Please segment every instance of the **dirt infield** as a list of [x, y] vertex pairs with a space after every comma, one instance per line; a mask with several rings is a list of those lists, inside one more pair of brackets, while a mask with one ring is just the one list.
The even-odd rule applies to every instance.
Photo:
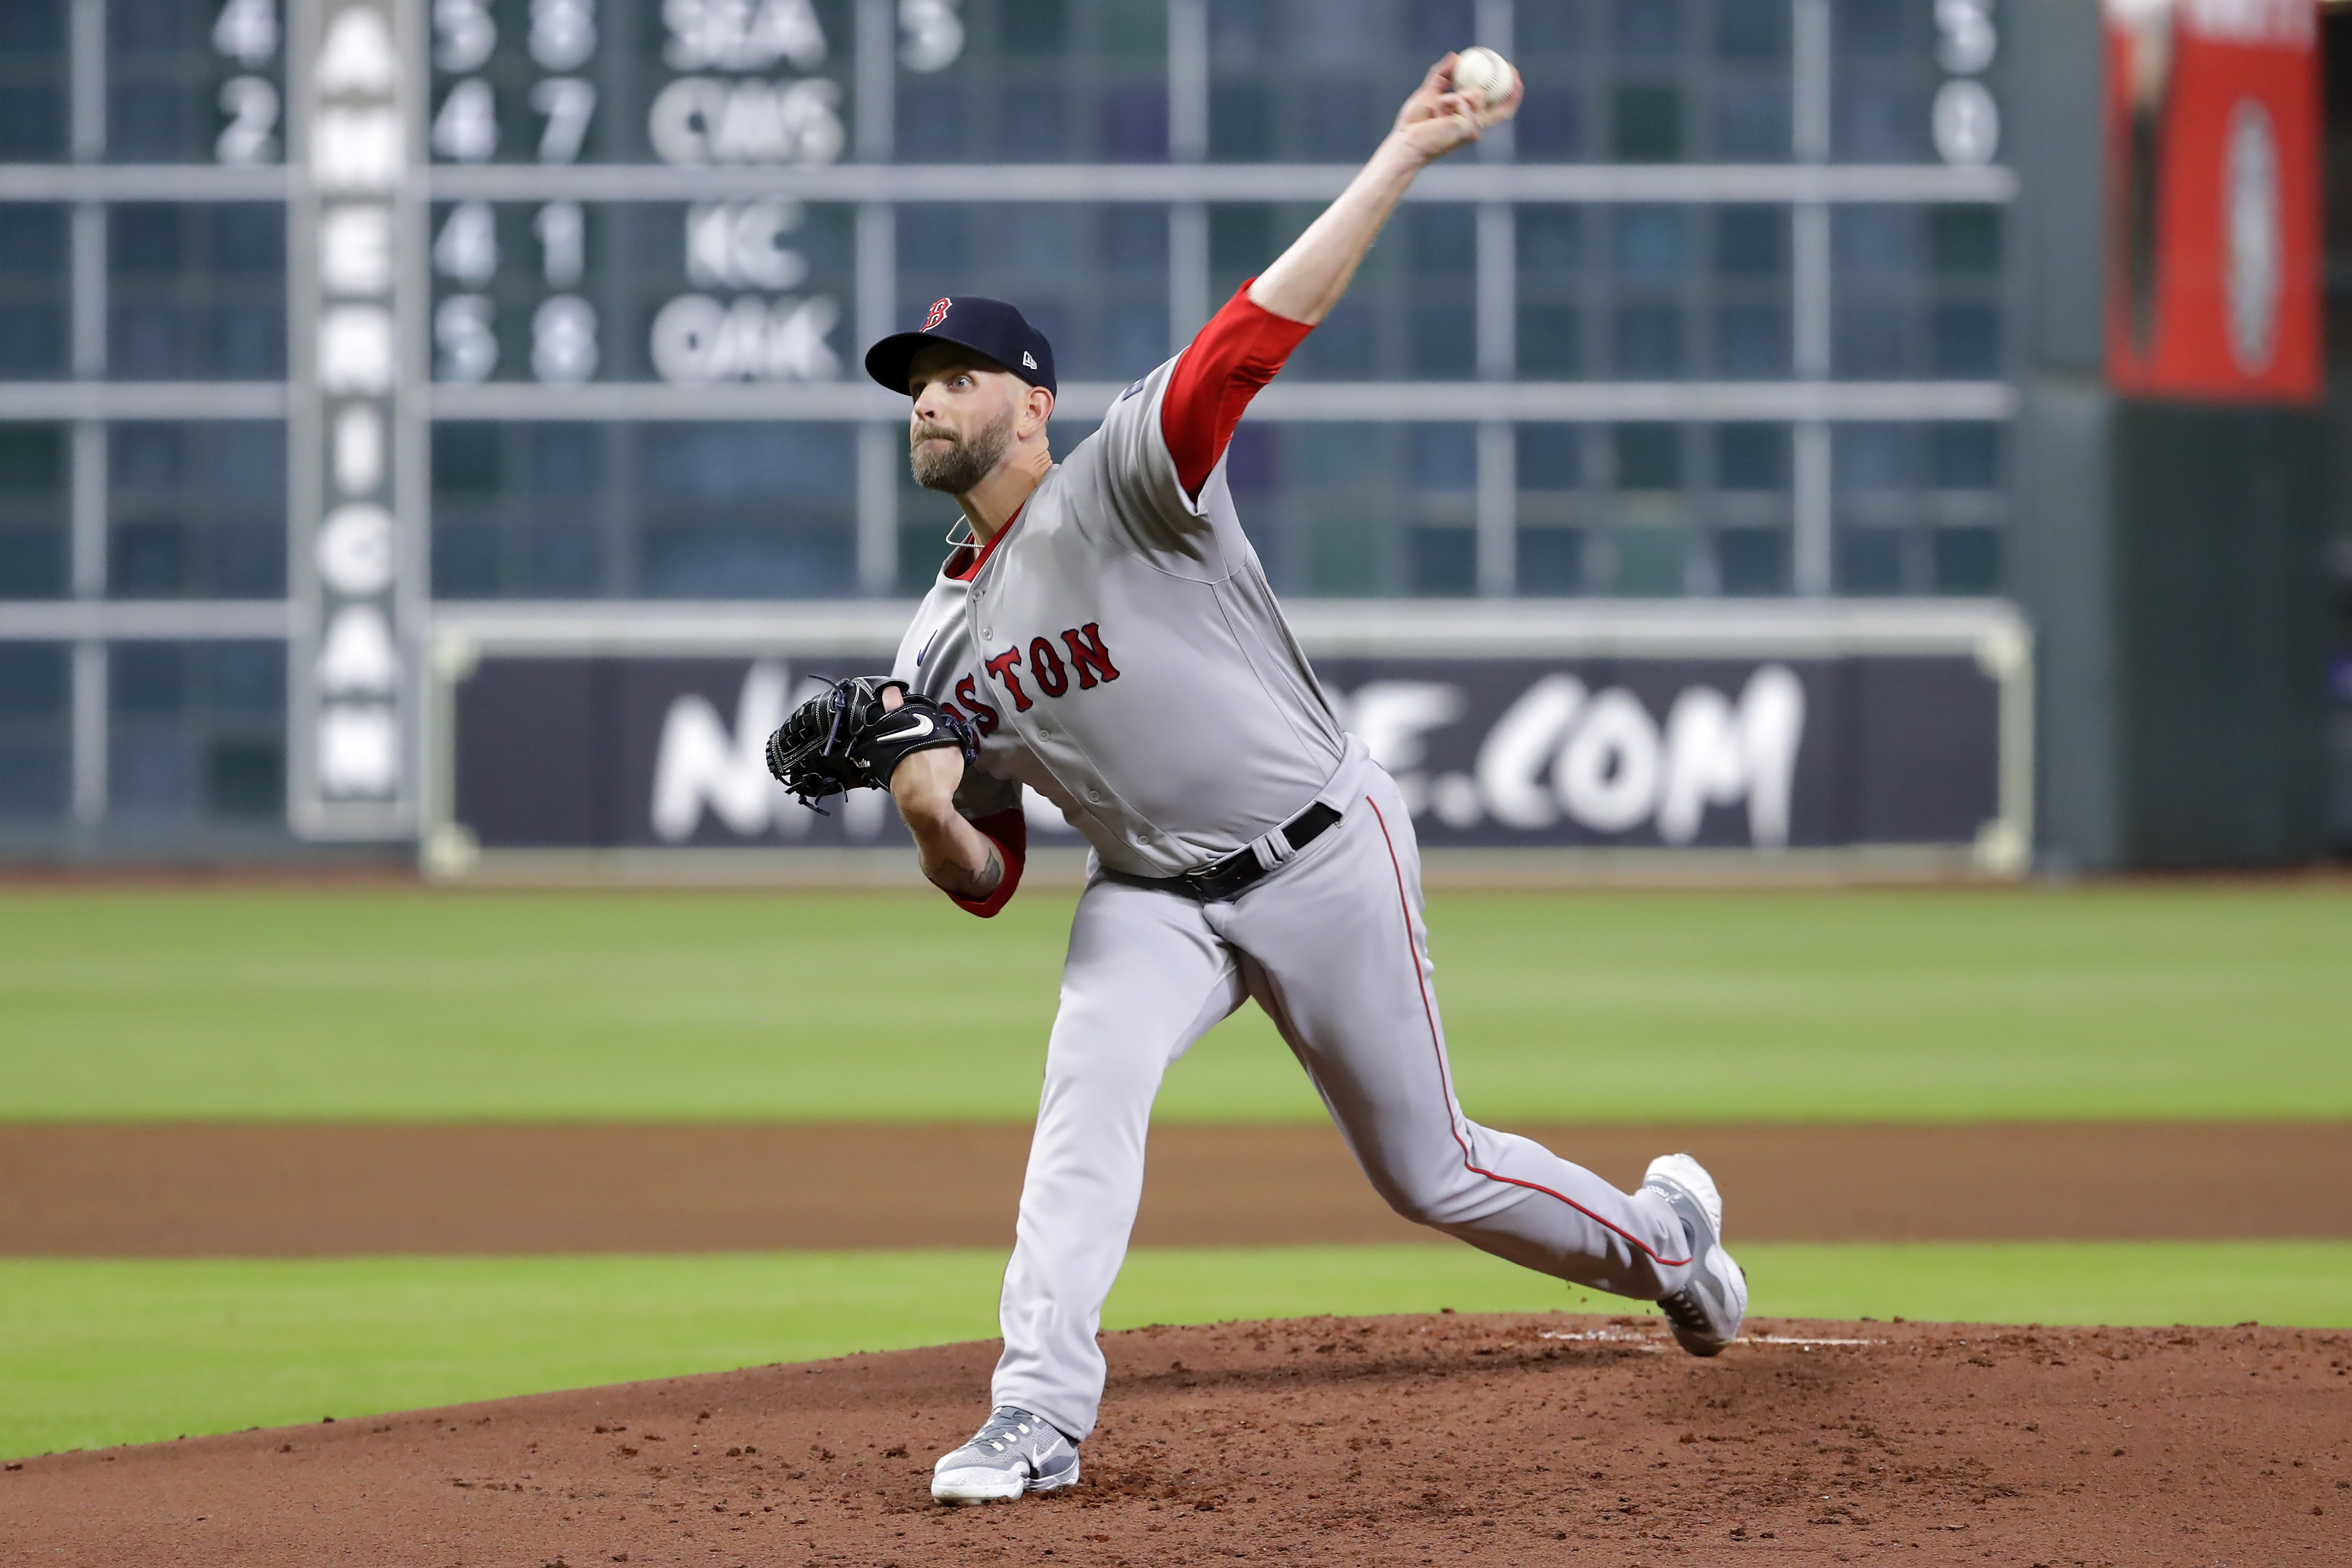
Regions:
[[[1008, 1126], [0, 1126], [0, 1256], [302, 1256], [395, 1252], [520, 1253], [1009, 1245], [1029, 1131]], [[1654, 1153], [1687, 1147], [1706, 1160], [1733, 1201], [1738, 1236], [1750, 1240], [2352, 1238], [2352, 1127], [2316, 1124], [2047, 1126], [1754, 1126], [1528, 1128], [1551, 1146], [1630, 1188]], [[1329, 1127], [1176, 1127], [1155, 1128], [1137, 1242], [1142, 1246], [1443, 1241], [1383, 1207]]]
[[2352, 1506], [2352, 1334], [2278, 1330], [2072, 1330], [1771, 1322], [1714, 1362], [1692, 1361], [1650, 1333], [1654, 1321], [1552, 1315], [1318, 1320], [1107, 1335], [1112, 1386], [1077, 1490], [1007, 1507], [949, 1511], [928, 1502], [929, 1462], [976, 1424], [993, 1345], [967, 1344], [26, 1461], [0, 1472], [0, 1563], [161, 1563], [287, 1568], [330, 1561], [456, 1568], [476, 1565], [1175, 1564], [1241, 1560], [1327, 1563], [2342, 1563]]

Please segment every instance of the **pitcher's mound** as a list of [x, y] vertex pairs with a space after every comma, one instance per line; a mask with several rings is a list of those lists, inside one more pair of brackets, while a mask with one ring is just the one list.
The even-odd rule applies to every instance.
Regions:
[[1559, 1315], [1295, 1320], [1107, 1335], [1111, 1387], [1076, 1490], [1013, 1505], [949, 1511], [928, 1500], [929, 1462], [979, 1424], [994, 1346], [970, 1343], [28, 1461], [0, 1474], [0, 1561], [30, 1563], [551, 1565], [1204, 1563], [1236, 1559], [1310, 1563], [2340, 1563], [2352, 1525], [2352, 1335], [2324, 1331], [2056, 1329], [1763, 1321], [1718, 1360], [1687, 1358], [1647, 1319]]

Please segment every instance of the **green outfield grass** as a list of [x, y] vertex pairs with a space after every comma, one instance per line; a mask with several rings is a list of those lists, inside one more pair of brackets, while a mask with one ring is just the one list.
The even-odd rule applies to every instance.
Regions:
[[[0, 897], [0, 1118], [25, 1119], [1028, 1119], [1073, 894], [1035, 889], [982, 925], [928, 894], [490, 894], [413, 891], [13, 889]], [[2327, 886], [2168, 885], [2063, 889], [1438, 894], [1430, 910], [1439, 984], [1465, 1104], [1490, 1121], [1632, 1120], [2336, 1118], [2352, 1117], [2352, 892]], [[1213, 1035], [1171, 1076], [1160, 1114], [1192, 1121], [1318, 1119], [1320, 1106], [1254, 1008]]]
[[[553, 1389], [992, 1336], [1001, 1252], [952, 1252], [299, 1261], [0, 1260], [0, 1456], [319, 1420]], [[2103, 1323], [2263, 1322], [2352, 1325], [2352, 1243], [2100, 1244], [1745, 1247], [1757, 1313], [1781, 1316]], [[1107, 1310], [1107, 1326], [1307, 1315], [1457, 1311], [1627, 1310], [1630, 1303], [1570, 1290], [1465, 1249], [1407, 1247], [1137, 1252]]]

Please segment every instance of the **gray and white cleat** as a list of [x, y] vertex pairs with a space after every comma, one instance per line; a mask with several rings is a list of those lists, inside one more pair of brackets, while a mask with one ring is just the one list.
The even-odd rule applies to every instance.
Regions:
[[1079, 1457], [1076, 1447], [1054, 1426], [1017, 1406], [999, 1406], [970, 1441], [937, 1460], [931, 1491], [935, 1501], [967, 1504], [1015, 1500], [1027, 1492], [1045, 1492], [1075, 1485], [1079, 1479]]
[[1708, 1172], [1687, 1153], [1659, 1156], [1649, 1165], [1643, 1186], [1666, 1200], [1688, 1232], [1695, 1265], [1690, 1280], [1679, 1290], [1658, 1300], [1676, 1340], [1688, 1353], [1704, 1357], [1717, 1354], [1738, 1338], [1748, 1305], [1748, 1288], [1743, 1271], [1721, 1244], [1723, 1203]]

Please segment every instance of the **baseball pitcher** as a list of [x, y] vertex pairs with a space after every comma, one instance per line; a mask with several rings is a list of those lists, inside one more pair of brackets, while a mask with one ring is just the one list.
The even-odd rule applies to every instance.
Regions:
[[1711, 1356], [1736, 1338], [1747, 1306], [1745, 1276], [1721, 1246], [1721, 1202], [1712, 1179], [1687, 1154], [1662, 1156], [1630, 1195], [1526, 1139], [1471, 1123], [1455, 1101], [1428, 956], [1414, 827], [1393, 783], [1336, 720], [1236, 516], [1222, 458], [1244, 406], [1339, 298], [1389, 214], [1420, 170], [1517, 111], [1522, 89], [1499, 60], [1501, 91], [1466, 91], [1449, 54], [1406, 100], [1388, 137], [1342, 194], [1180, 353], [1127, 389], [1093, 434], [1056, 465], [1046, 438], [1056, 387], [1052, 345], [1009, 302], [957, 294], [933, 303], [919, 328], [875, 343], [864, 362], [877, 382], [911, 395], [910, 460], [919, 484], [957, 497], [969, 530], [923, 601], [887, 677], [845, 682], [803, 706], [771, 740], [771, 768], [807, 799], [854, 787], [888, 789], [912, 833], [925, 876], [972, 915], [992, 916], [1014, 894], [1024, 868], [1024, 785], [1057, 807], [1091, 846], [1089, 877], [1076, 911], [1000, 1314], [1003, 1343], [988, 1418], [971, 1441], [938, 1460], [932, 1491], [943, 1502], [1004, 1500], [1075, 1485], [1105, 1382], [1098, 1313], [1123, 1259], [1140, 1195], [1150, 1110], [1165, 1070], [1206, 1031], [1251, 999], [1275, 1021], [1373, 1186], [1399, 1213], [1530, 1269], [1612, 1293], [1657, 1301], [1685, 1349]]

